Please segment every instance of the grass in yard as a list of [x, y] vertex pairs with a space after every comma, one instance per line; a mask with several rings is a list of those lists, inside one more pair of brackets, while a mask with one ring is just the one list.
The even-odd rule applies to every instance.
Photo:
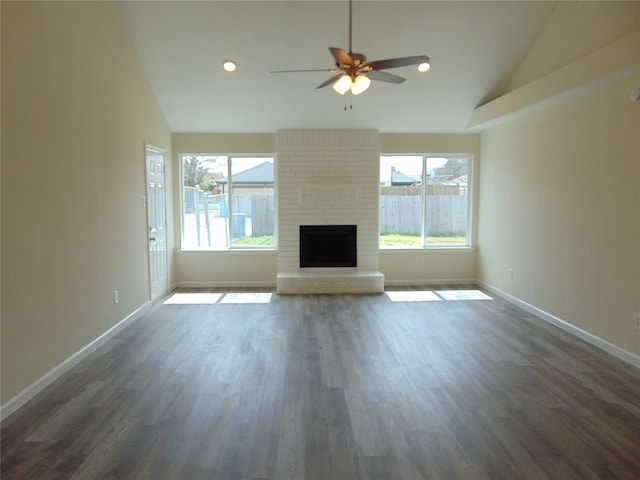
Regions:
[[266, 235], [262, 236], [254, 236], [238, 238], [233, 240], [233, 246], [262, 246], [266, 247], [271, 246], [271, 247], [275, 246], [275, 239], [273, 235]]
[[[421, 239], [420, 235], [401, 234], [383, 234], [380, 236], [379, 247], [421, 247]], [[257, 236], [245, 237], [234, 239], [233, 246], [248, 246], [271, 247], [275, 246], [275, 239], [273, 235], [266, 235], [262, 236]], [[429, 236], [427, 239], [429, 245], [462, 245], [466, 244], [466, 238], [461, 236]]]
[[387, 234], [386, 234], [380, 235], [379, 244], [380, 247], [402, 247], [400, 246], [414, 247], [421, 246], [421, 237], [418, 235]]
[[[379, 242], [380, 247], [421, 247], [421, 235], [399, 234], [381, 234]], [[466, 244], [466, 238], [461, 236], [427, 236], [427, 245], [462, 245]]]

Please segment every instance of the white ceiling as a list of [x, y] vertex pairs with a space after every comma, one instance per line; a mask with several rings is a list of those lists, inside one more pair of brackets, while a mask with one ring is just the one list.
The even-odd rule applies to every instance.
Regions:
[[[414, 66], [388, 70], [407, 79], [402, 85], [376, 82], [362, 95], [341, 97], [329, 87], [318, 90], [314, 88], [332, 75], [327, 72], [272, 74], [271, 70], [332, 68], [334, 63], [327, 47], [348, 48], [348, 1], [267, 1], [126, 1], [118, 4], [123, 20], [169, 125], [173, 132], [273, 132], [281, 128], [372, 128], [383, 132], [422, 133], [463, 133], [472, 110], [503, 92], [556, 4], [544, 1], [355, 1], [353, 5], [353, 50], [364, 54], [371, 60], [426, 54], [431, 58], [432, 70], [420, 75]], [[220, 66], [225, 59], [234, 59], [239, 66], [233, 74], [225, 73]], [[345, 111], [345, 97], [354, 107]]]

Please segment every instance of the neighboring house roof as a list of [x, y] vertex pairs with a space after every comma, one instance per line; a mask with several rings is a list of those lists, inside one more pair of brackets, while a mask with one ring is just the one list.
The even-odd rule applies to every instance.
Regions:
[[437, 177], [428, 183], [434, 184], [449, 185], [453, 185], [468, 186], [468, 174], [463, 174], [463, 175], [456, 177], [447, 176]]
[[[274, 164], [270, 162], [266, 161], [253, 167], [233, 175], [233, 185], [246, 184], [274, 184]], [[227, 184], [229, 178], [225, 177], [217, 180], [217, 184]]]
[[406, 186], [418, 184], [421, 180], [406, 175], [399, 171], [393, 169], [391, 176], [391, 186]]

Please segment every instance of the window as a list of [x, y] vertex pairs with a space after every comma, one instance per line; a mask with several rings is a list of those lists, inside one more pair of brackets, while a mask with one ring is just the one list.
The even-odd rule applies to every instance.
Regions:
[[382, 156], [380, 160], [380, 196], [379, 243], [381, 248], [390, 247], [398, 248], [402, 247], [469, 246], [470, 210], [469, 206], [471, 155], [442, 156], [416, 155], [403, 155], [401, 156]]
[[182, 174], [182, 250], [216, 250], [234, 248], [275, 248], [274, 161], [274, 157], [242, 157], [208, 154], [182, 154], [181, 158]]

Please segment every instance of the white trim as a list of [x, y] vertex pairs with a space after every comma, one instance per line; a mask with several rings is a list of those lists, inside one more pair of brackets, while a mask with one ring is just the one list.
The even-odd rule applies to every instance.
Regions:
[[268, 253], [272, 254], [277, 253], [277, 248], [273, 247], [256, 248], [248, 247], [238, 247], [231, 249], [222, 249], [218, 250], [210, 249], [197, 249], [177, 250], [177, 253], [181, 255], [206, 254], [204, 255], [211, 254], [219, 255], [222, 254], [228, 254], [247, 253], [252, 255], [262, 253]]
[[132, 322], [134, 320], [138, 318], [140, 314], [151, 306], [151, 302], [147, 302], [126, 317], [101, 335], [59, 364], [4, 404], [0, 408], [0, 420], [3, 421], [32, 399], [61, 376], [69, 371], [75, 366], [85, 359]]
[[449, 245], [437, 246], [437, 244], [430, 244], [426, 246], [418, 246], [410, 248], [408, 247], [399, 247], [389, 246], [379, 247], [378, 250], [379, 254], [394, 253], [405, 253], [412, 254], [428, 252], [433, 253], [471, 253], [476, 251], [476, 247], [467, 245], [459, 245], [461, 246]]
[[546, 322], [551, 324], [583, 340], [592, 345], [601, 349], [624, 362], [640, 368], [640, 356], [628, 351], [574, 325], [564, 320], [503, 291], [485, 282], [478, 280], [477, 284], [492, 293], [534, 315]]
[[[144, 192], [146, 216], [145, 228], [147, 233], [146, 237], [147, 241], [147, 269], [148, 277], [149, 299], [152, 301], [166, 293], [168, 288], [170, 279], [168, 239], [168, 232], [167, 211], [166, 207], [168, 191], [166, 187], [166, 175], [167, 153], [164, 148], [145, 142], [144, 145], [145, 186], [145, 192]], [[162, 209], [164, 213], [164, 225], [165, 259], [166, 276], [163, 287], [164, 291], [154, 296], [153, 287], [151, 252], [148, 248], [150, 241], [150, 232], [149, 228], [150, 216], [149, 187], [150, 183], [149, 178], [149, 164], [148, 160], [149, 152], [163, 156], [162, 168], [163, 170], [162, 174], [163, 202]]]
[[245, 287], [249, 288], [253, 287], [268, 288], [276, 288], [276, 280], [258, 281], [228, 281], [222, 280], [220, 281], [179, 281], [174, 283], [176, 288], [240, 288]]
[[[176, 288], [238, 288], [247, 287], [276, 288], [276, 282], [270, 280], [266, 281], [222, 281], [183, 281], [175, 282], [172, 286], [172, 290]], [[456, 278], [452, 279], [411, 279], [389, 280], [385, 278], [385, 286], [432, 286], [455, 285], [475, 285], [478, 283], [476, 279], [469, 278], [465, 279]]]
[[[173, 283], [171, 291], [177, 288], [240, 288], [244, 287], [251, 288], [251, 287], [276, 288], [277, 283], [271, 280], [263, 281], [181, 281]], [[462, 279], [458, 278], [448, 279], [411, 279], [389, 280], [385, 277], [385, 286], [432, 286], [455, 285], [475, 285], [479, 282], [474, 278]]]
[[389, 281], [385, 275], [385, 287], [390, 286], [412, 287], [429, 286], [463, 285], [475, 285], [478, 283], [476, 279], [466, 279], [462, 278], [446, 279], [410, 279], [390, 280]]

